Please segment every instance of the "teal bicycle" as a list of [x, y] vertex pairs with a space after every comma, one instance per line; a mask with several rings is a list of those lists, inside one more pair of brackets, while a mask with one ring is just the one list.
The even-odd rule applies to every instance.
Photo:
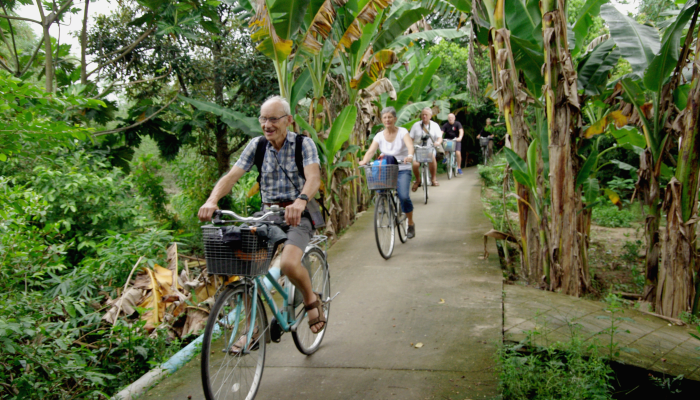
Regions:
[[[320, 333], [312, 333], [301, 295], [285, 276], [283, 286], [268, 272], [272, 257], [286, 238], [281, 224], [273, 220], [284, 220], [276, 216], [283, 215], [284, 210], [275, 206], [260, 217], [242, 217], [231, 211], [215, 211], [213, 224], [202, 227], [208, 273], [216, 275], [239, 276], [239, 280], [221, 288], [211, 309], [203, 337], [201, 359], [201, 376], [205, 397], [209, 400], [242, 399], [254, 399], [260, 385], [264, 367], [267, 344], [271, 342], [279, 342], [283, 333], [291, 332], [296, 347], [303, 354], [310, 355], [317, 351], [328, 329], [328, 324]], [[327, 241], [327, 236], [314, 235], [302, 256], [302, 264], [309, 272], [313, 289], [322, 301], [325, 318], [328, 322], [330, 307], [330, 278], [326, 253], [319, 245]], [[263, 281], [266, 277], [281, 296], [281, 307], [277, 305]], [[273, 318], [269, 322], [264, 303], [269, 307]], [[222, 216], [232, 217], [232, 220], [223, 220]]]
[[454, 176], [456, 176], [458, 167], [457, 165], [455, 152], [456, 146], [456, 142], [453, 140], [445, 139], [443, 142], [443, 146], [446, 153], [445, 158], [446, 160], [445, 165], [446, 166], [448, 181]]

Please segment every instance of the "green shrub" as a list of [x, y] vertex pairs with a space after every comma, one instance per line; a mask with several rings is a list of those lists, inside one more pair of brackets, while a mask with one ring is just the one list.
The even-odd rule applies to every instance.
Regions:
[[34, 177], [31, 183], [33, 190], [47, 201], [48, 206], [45, 213], [40, 216], [40, 223], [47, 225], [59, 225], [62, 234], [52, 239], [52, 243], [68, 243], [68, 259], [75, 264], [87, 256], [93, 256], [100, 239], [110, 231], [130, 231], [148, 219], [144, 203], [133, 194], [133, 185], [130, 177], [125, 177], [121, 170], [112, 168], [107, 160], [81, 150], [76, 151], [60, 150], [56, 155], [34, 169]]
[[65, 253], [68, 244], [53, 240], [61, 235], [59, 223], [47, 224], [40, 224], [39, 220], [48, 213], [50, 206], [47, 201], [32, 190], [24, 187], [12, 186], [6, 178], [0, 177], [0, 195], [3, 205], [0, 209], [0, 292], [16, 290], [26, 290], [45, 287], [44, 280], [50, 276], [66, 269]]
[[90, 301], [62, 296], [51, 298], [39, 292], [19, 293], [0, 293], [0, 344], [0, 382], [4, 383], [1, 399], [31, 399], [108, 398], [126, 384], [130, 383], [152, 368], [152, 364], [159, 364], [179, 349], [178, 346], [166, 346], [166, 332], [156, 332], [151, 336], [143, 328], [144, 322], [140, 321], [132, 325], [118, 324], [112, 333], [101, 321], [101, 312], [93, 308]]
[[[545, 348], [536, 348], [530, 353], [521, 352], [523, 345], [505, 346], [499, 351], [499, 384], [504, 400], [546, 399], [571, 400], [577, 399], [596, 400], [612, 399], [610, 382], [613, 376], [612, 370], [603, 359], [597, 356], [595, 345], [584, 345], [575, 334], [569, 343], [557, 343]], [[589, 356], [585, 356], [583, 352], [590, 352]]]
[[632, 207], [625, 207], [619, 210], [616, 206], [609, 204], [602, 204], [594, 207], [592, 211], [592, 219], [594, 223], [601, 226], [613, 228], [624, 227], [631, 227], [631, 223], [634, 222], [639, 221], [641, 217], [638, 211]]
[[162, 166], [152, 154], [145, 155], [140, 155], [136, 162], [132, 163], [131, 174], [134, 180], [135, 186], [139, 193], [147, 202], [150, 210], [154, 218], [160, 221], [168, 221], [173, 219], [166, 207], [168, 203], [168, 198], [163, 185], [164, 178], [157, 173], [162, 169]]
[[502, 156], [496, 156], [489, 165], [478, 165], [478, 169], [479, 175], [483, 182], [486, 187], [502, 186], [503, 181], [505, 176], [505, 169], [506, 165], [505, 161]]

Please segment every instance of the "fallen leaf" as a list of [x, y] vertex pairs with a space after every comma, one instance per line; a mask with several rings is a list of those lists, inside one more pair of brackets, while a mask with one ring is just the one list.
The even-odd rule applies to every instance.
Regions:
[[121, 309], [120, 314], [129, 315], [134, 314], [136, 305], [143, 295], [142, 290], [131, 287], [113, 304], [111, 309], [102, 317], [102, 319], [113, 324], [114, 324], [118, 316], [116, 315], [121, 303]]
[[437, 303], [440, 304], [445, 304], [445, 300], [441, 298], [439, 302]]
[[206, 324], [209, 314], [199, 309], [187, 308], [187, 317], [184, 327], [183, 325], [182, 336], [183, 338], [191, 333], [196, 333], [202, 329], [203, 329]]
[[419, 342], [420, 343], [416, 343], [414, 347], [417, 348], [421, 348], [423, 347], [423, 343]]

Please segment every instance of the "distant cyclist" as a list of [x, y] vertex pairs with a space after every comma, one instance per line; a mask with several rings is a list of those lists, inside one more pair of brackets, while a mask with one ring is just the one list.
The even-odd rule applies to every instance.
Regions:
[[[493, 154], [493, 140], [494, 136], [493, 132], [494, 128], [491, 123], [491, 118], [486, 118], [486, 124], [477, 136], [477, 140], [483, 137], [487, 137], [490, 139], [488, 143], [488, 154], [489, 156]], [[483, 161], [486, 163], [486, 160]]]
[[[431, 120], [432, 116], [432, 112], [431, 108], [427, 107], [421, 111], [421, 121], [416, 122], [412, 127], [410, 131], [410, 136], [414, 143], [420, 145], [427, 145], [435, 147], [442, 144], [442, 132], [439, 125], [435, 122]], [[432, 186], [439, 186], [437, 179], [437, 163], [435, 150], [433, 150], [433, 155], [432, 160], [429, 164], [429, 168], [432, 182]], [[413, 172], [416, 179], [411, 191], [416, 191], [421, 184], [419, 169], [420, 164], [415, 160], [413, 163]]]
[[[464, 133], [463, 127], [459, 121], [456, 121], [456, 117], [452, 112], [448, 116], [448, 120], [442, 127], [442, 131], [444, 135], [444, 139], [451, 140], [455, 140], [455, 154], [458, 168], [457, 173], [462, 176], [461, 163], [461, 143]], [[447, 160], [447, 156], [443, 161]]]

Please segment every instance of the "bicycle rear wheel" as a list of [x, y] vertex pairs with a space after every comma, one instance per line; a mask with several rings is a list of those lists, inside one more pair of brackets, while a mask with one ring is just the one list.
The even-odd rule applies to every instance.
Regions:
[[400, 201], [397, 194], [394, 194], [394, 203], [396, 207], [397, 212], [396, 213], [396, 224], [399, 235], [399, 238], [402, 243], [406, 243], [407, 239], [408, 220], [406, 215], [403, 211], [401, 207]]
[[377, 198], [375, 209], [374, 221], [375, 223], [375, 235], [377, 246], [382, 257], [386, 259], [390, 259], [393, 250], [395, 239], [394, 222], [393, 209], [390, 203], [388, 195], [384, 194], [380, 194]]
[[[326, 256], [319, 248], [313, 248], [305, 253], [302, 259], [302, 264], [309, 270], [310, 274], [312, 289], [315, 293], [321, 293], [321, 301], [326, 300], [331, 296], [330, 279]], [[310, 355], [317, 351], [328, 328], [328, 322], [322, 331], [318, 333], [313, 333], [310, 329], [307, 316], [303, 303], [294, 309], [295, 320], [303, 313], [306, 314], [297, 328], [296, 332], [292, 332], [292, 336], [297, 349], [302, 353], [306, 355]], [[329, 320], [330, 302], [323, 306], [326, 321]]]
[[447, 175], [449, 181], [452, 178], [453, 174], [454, 154], [453, 152], [450, 152], [448, 157], [447, 158]]
[[[243, 399], [254, 399], [261, 381], [265, 360], [267, 329], [268, 329], [266, 313], [260, 297], [253, 299], [249, 292], [250, 286], [246, 285], [225, 288], [211, 310], [203, 336], [201, 360], [201, 376], [204, 393], [207, 400]], [[243, 352], [233, 345], [247, 332], [252, 318], [251, 313], [253, 301], [257, 303], [253, 329], [257, 329], [257, 338], [254, 330], [251, 344]]]
[[430, 179], [430, 175], [428, 169], [428, 165], [427, 163], [423, 163], [421, 169], [422, 167], [422, 177], [424, 192], [424, 204], [427, 204], [429, 196], [428, 193], [428, 188], [432, 183]]

